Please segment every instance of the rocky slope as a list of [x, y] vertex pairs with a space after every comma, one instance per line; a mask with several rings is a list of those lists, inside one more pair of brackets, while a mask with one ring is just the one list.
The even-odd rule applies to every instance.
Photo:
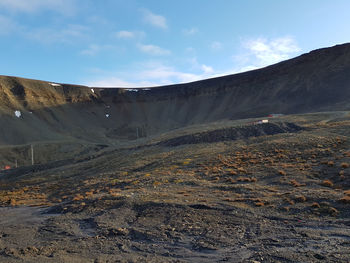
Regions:
[[227, 119], [235, 119], [266, 116], [271, 113], [299, 113], [350, 109], [350, 43], [333, 47], [317, 50], [290, 60], [258, 70], [185, 84], [167, 86], [148, 89], [131, 90], [120, 88], [108, 89], [59, 84], [13, 77], [0, 76], [0, 145], [23, 144], [35, 141], [45, 141], [69, 139], [82, 139], [92, 141], [113, 141], [123, 139], [134, 139], [193, 124], [198, 124]]

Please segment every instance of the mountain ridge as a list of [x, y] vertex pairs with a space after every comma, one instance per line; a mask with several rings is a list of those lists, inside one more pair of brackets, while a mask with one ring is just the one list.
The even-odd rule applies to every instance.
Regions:
[[[124, 88], [101, 88], [48, 82], [14, 77], [0, 76], [0, 125], [7, 128], [0, 129], [0, 144], [24, 143], [45, 138], [49, 140], [65, 136], [85, 139], [94, 137], [97, 141], [127, 139], [134, 138], [138, 130], [144, 137], [177, 128], [227, 119], [236, 119], [266, 116], [271, 113], [291, 114], [324, 111], [350, 110], [350, 44], [341, 44], [333, 47], [318, 49], [294, 58], [261, 69], [188, 83], [138, 89]], [[21, 140], [9, 139], [8, 130], [14, 131]], [[21, 112], [20, 119], [13, 114], [16, 110]], [[27, 129], [32, 136], [27, 136], [22, 129]]]

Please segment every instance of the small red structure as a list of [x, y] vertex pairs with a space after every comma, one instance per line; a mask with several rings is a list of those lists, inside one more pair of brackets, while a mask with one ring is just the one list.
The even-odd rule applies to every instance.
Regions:
[[271, 118], [280, 117], [284, 115], [285, 114], [270, 114], [266, 117]]
[[7, 165], [4, 167], [4, 170], [10, 170], [11, 168], [11, 166]]

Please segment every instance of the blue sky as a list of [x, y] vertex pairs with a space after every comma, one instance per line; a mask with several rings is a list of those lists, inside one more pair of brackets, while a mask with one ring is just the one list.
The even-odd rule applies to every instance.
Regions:
[[205, 78], [235, 73], [261, 67], [281, 61], [315, 49], [348, 42], [350, 38], [350, 1], [344, 0], [188, 0], [0, 0], [0, 75], [18, 76], [64, 83], [83, 84], [91, 86], [116, 86], [129, 87], [148, 86], [187, 82]]

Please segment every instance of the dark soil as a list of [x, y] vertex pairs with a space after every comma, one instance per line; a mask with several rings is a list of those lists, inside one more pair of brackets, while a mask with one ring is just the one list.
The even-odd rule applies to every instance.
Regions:
[[291, 133], [299, 131], [303, 129], [299, 126], [292, 123], [264, 123], [260, 124], [250, 124], [239, 127], [234, 127], [205, 132], [198, 133], [186, 135], [174, 138], [162, 142], [159, 144], [166, 146], [177, 146], [185, 144], [211, 143], [215, 142], [244, 139], [266, 135], [272, 135], [282, 133]]
[[[261, 136], [247, 136], [243, 139], [208, 142], [203, 141], [192, 144], [169, 145], [168, 141], [177, 140], [176, 133], [162, 134], [160, 142], [138, 140], [122, 147], [113, 146], [87, 147], [72, 159], [68, 158], [60, 162], [9, 170], [0, 177], [0, 204], [4, 207], [0, 212], [0, 262], [7, 262], [341, 262], [349, 262], [350, 226], [349, 200], [350, 178], [350, 120], [347, 112], [288, 116], [283, 116], [276, 126], [271, 123]], [[237, 125], [216, 129], [208, 124], [207, 129], [212, 136], [201, 138], [221, 138], [223, 131], [243, 131], [261, 129], [264, 125], [241, 128]], [[280, 127], [293, 127], [286, 133], [267, 135], [271, 128], [274, 132]], [[180, 132], [190, 135], [195, 127]]]

